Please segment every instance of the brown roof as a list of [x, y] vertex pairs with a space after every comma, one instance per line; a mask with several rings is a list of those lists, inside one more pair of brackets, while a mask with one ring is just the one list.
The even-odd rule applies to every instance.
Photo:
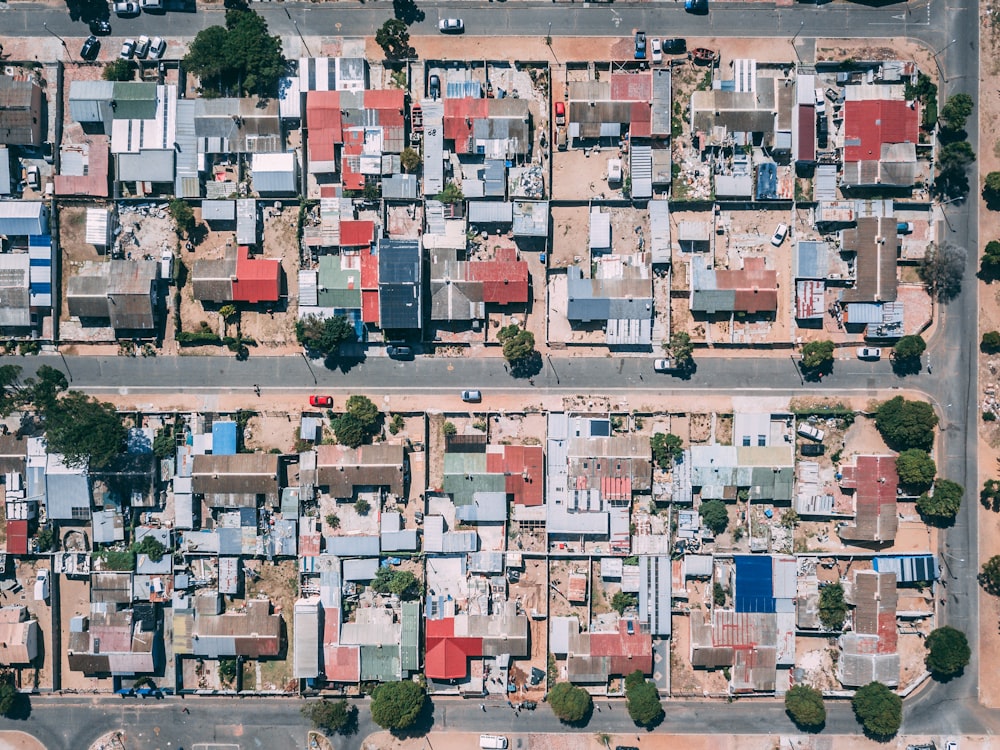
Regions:
[[32, 81], [24, 79], [18, 79], [5, 75], [0, 75], [0, 144], [19, 145], [37, 145], [41, 143], [42, 123], [41, 103], [42, 95], [40, 87]]
[[862, 217], [857, 220], [857, 227], [842, 231], [842, 247], [844, 252], [853, 252], [857, 254], [855, 287], [844, 291], [841, 298], [844, 303], [861, 302], [891, 302], [897, 299], [896, 263], [898, 242], [896, 221], [893, 216], [885, 217]]
[[15, 472], [24, 473], [26, 465], [26, 440], [22, 437], [15, 434], [0, 435], [0, 473]]
[[271, 604], [269, 600], [249, 600], [244, 612], [227, 612], [220, 615], [200, 615], [195, 620], [195, 638], [199, 640], [210, 638], [232, 639], [235, 644], [235, 654], [255, 658], [262, 656], [275, 656], [280, 652], [281, 640], [282, 619], [280, 614], [271, 612]]
[[37, 653], [38, 621], [28, 619], [27, 609], [22, 606], [0, 607], [0, 664], [6, 665], [30, 663]]
[[353, 496], [355, 487], [368, 486], [388, 487], [390, 492], [401, 496], [404, 492], [404, 475], [405, 451], [401, 444], [382, 443], [374, 445], [365, 445], [355, 449], [340, 445], [319, 445], [316, 449], [317, 459], [318, 485], [328, 487], [330, 496], [337, 498], [348, 498]]
[[192, 475], [194, 493], [205, 495], [208, 502], [213, 505], [240, 506], [248, 496], [264, 495], [267, 501], [275, 502], [278, 498], [280, 458], [277, 454], [263, 453], [250, 453], [230, 455], [196, 455], [193, 460]]
[[226, 253], [226, 257], [219, 259], [204, 259], [195, 261], [192, 273], [193, 294], [196, 300], [223, 302], [233, 300], [233, 281], [236, 276], [236, 251], [233, 249]]

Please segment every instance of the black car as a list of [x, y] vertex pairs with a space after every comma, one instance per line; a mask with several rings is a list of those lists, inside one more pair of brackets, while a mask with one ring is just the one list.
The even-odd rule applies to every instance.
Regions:
[[825, 150], [828, 146], [828, 123], [825, 115], [820, 115], [818, 118], [817, 127], [818, 147]]
[[412, 348], [406, 345], [400, 345], [396, 344], [387, 346], [387, 353], [389, 357], [396, 359], [413, 359], [414, 355]]
[[662, 39], [662, 51], [666, 54], [682, 54], [687, 52], [686, 39], [682, 38]]
[[98, 35], [110, 35], [112, 30], [110, 23], [106, 20], [98, 19], [90, 21], [89, 26], [91, 34]]
[[428, 91], [430, 98], [436, 100], [440, 95], [440, 79], [438, 75], [432, 74], [429, 78], [429, 82]]
[[85, 41], [81, 49], [80, 56], [85, 60], [91, 60], [95, 59], [100, 49], [101, 42], [96, 36], [91, 35]]

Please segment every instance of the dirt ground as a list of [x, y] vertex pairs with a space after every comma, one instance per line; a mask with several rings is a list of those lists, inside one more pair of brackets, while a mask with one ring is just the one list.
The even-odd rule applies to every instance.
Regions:
[[70, 670], [65, 646], [70, 630], [70, 620], [77, 615], [90, 615], [90, 589], [88, 580], [72, 579], [61, 575], [58, 583], [60, 590], [60, 605], [61, 627], [64, 649], [61, 655], [61, 684], [63, 690], [110, 690], [111, 680], [87, 677], [81, 672]]
[[[588, 569], [585, 561], [577, 560], [553, 560], [549, 562], [550, 575], [549, 606], [549, 617], [577, 615], [582, 629], [586, 629], [590, 623], [590, 615], [587, 603], [571, 603], [567, 597], [569, 590], [569, 581], [571, 574], [580, 572], [588, 574]], [[593, 582], [588, 575], [588, 602], [593, 586]]]
[[20, 560], [17, 564], [16, 576], [21, 588], [17, 593], [3, 593], [2, 598], [2, 606], [21, 605], [26, 607], [30, 616], [38, 621], [40, 633], [38, 647], [39, 654], [33, 666], [16, 669], [19, 673], [19, 683], [23, 689], [34, 688], [52, 688], [52, 612], [49, 602], [35, 600], [33, 593], [36, 571], [51, 568], [47, 561]]
[[274, 612], [281, 614], [285, 624], [285, 645], [277, 658], [260, 662], [259, 671], [254, 672], [261, 678], [255, 682], [257, 689], [294, 691], [296, 687], [292, 676], [292, 646], [294, 642], [293, 621], [294, 604], [299, 594], [297, 560], [285, 560], [278, 563], [254, 560], [245, 560], [245, 569], [256, 571], [260, 576], [254, 580], [248, 577], [245, 598], [250, 599], [265, 595], [270, 598]]

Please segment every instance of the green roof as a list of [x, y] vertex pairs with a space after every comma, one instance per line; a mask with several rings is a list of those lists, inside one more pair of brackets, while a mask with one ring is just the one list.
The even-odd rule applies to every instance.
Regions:
[[116, 82], [113, 89], [114, 113], [114, 119], [151, 119], [155, 117], [157, 104], [157, 84], [142, 82]]
[[341, 257], [336, 255], [325, 255], [320, 258], [318, 280], [319, 285], [318, 298], [319, 306], [346, 309], [361, 309], [361, 278], [360, 269], [343, 269], [341, 262]]
[[360, 681], [377, 681], [382, 682], [397, 681], [401, 679], [400, 662], [400, 649], [398, 644], [385, 644], [384, 646], [378, 645], [360, 645]]
[[402, 607], [401, 649], [400, 650], [402, 670], [407, 673], [414, 672], [419, 669], [419, 640], [420, 606], [418, 602], [403, 602]]

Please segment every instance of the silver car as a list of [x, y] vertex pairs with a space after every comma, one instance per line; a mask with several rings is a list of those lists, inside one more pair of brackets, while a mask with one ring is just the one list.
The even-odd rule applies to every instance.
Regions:
[[464, 32], [464, 23], [462, 19], [453, 18], [439, 19], [439, 31], [442, 33], [449, 33], [460, 34]]
[[482, 401], [482, 395], [480, 390], [462, 390], [461, 395], [463, 401], [473, 403]]

